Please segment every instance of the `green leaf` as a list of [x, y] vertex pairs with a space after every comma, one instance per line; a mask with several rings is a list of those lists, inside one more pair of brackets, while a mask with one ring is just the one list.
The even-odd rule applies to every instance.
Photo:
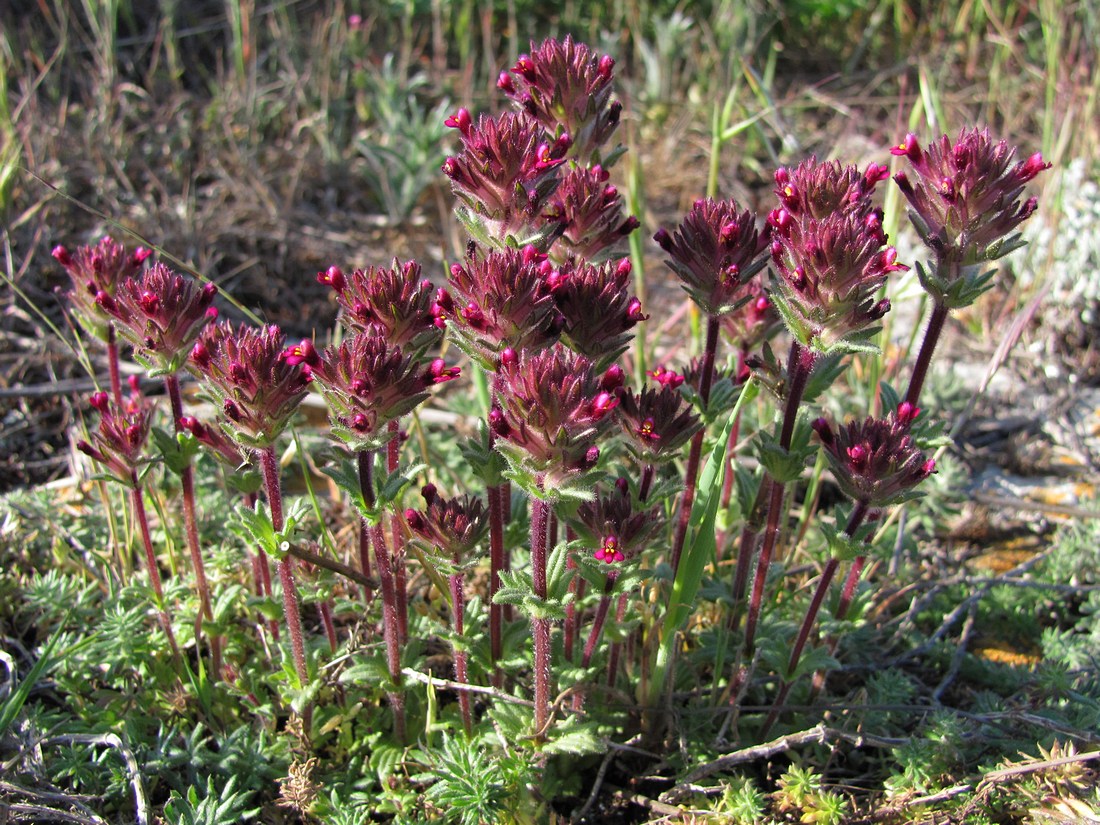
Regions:
[[606, 749], [606, 744], [597, 734], [598, 726], [592, 722], [578, 722], [571, 724], [571, 720], [562, 726], [552, 740], [543, 745], [542, 752], [550, 754], [566, 754], [581, 755], [603, 753]]

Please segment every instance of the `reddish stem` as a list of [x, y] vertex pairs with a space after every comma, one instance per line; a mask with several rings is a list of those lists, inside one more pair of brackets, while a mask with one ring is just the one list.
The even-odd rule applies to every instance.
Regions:
[[[692, 439], [685, 474], [685, 488], [681, 498], [677, 526], [670, 557], [670, 564], [675, 578], [685, 542], [695, 495], [705, 433], [705, 429], [700, 429]], [[700, 379], [699, 394], [704, 413], [708, 404], [713, 381], [714, 366], [720, 327], [718, 316], [709, 315], [707, 320], [706, 337]]]
[[[449, 579], [449, 586], [452, 604], [453, 624], [452, 628], [457, 637], [461, 637], [464, 633], [464, 599], [463, 578], [461, 574], [450, 574]], [[454, 665], [456, 681], [461, 684], [468, 684], [468, 656], [466, 650], [456, 646], [454, 650]], [[460, 689], [459, 694], [459, 702], [462, 715], [464, 728], [468, 737], [472, 732], [472, 713], [469, 693]], [[462, 561], [456, 553], [453, 560], [456, 566]]]
[[[551, 668], [551, 619], [542, 617], [532, 617], [534, 643], [535, 691], [535, 724], [536, 738], [541, 742], [549, 723]], [[550, 505], [545, 501], [532, 496], [531, 503], [531, 561], [534, 595], [539, 601], [545, 601], [548, 595], [547, 572], [547, 533]], [[538, 483], [541, 490], [541, 478]]]
[[[618, 571], [614, 570], [608, 572], [603, 594], [598, 605], [582, 656], [582, 667], [587, 668], [590, 664], [608, 614], [611, 602], [611, 595], [618, 577]], [[578, 711], [583, 710], [585, 695], [583, 690], [578, 689], [573, 698], [573, 710]]]
[[[380, 522], [369, 525], [368, 530], [371, 542], [374, 546], [375, 561], [383, 603], [383, 630], [390, 676], [396, 688], [388, 694], [394, 717], [395, 736], [403, 743], [406, 738], [405, 709], [400, 659], [400, 639], [397, 601], [392, 559], [386, 547], [384, 530]], [[372, 510], [376, 503], [373, 481], [373, 451], [360, 451], [361, 489], [366, 503]]]
[[502, 488], [498, 486], [490, 486], [487, 491], [488, 500], [490, 552], [489, 611], [490, 646], [491, 660], [494, 666], [493, 685], [499, 689], [502, 684], [502, 674], [498, 665], [503, 655], [503, 606], [496, 603], [494, 598], [501, 586], [500, 573], [504, 569], [503, 510], [501, 500]]
[[[369, 527], [365, 518], [360, 517], [359, 534], [359, 557], [361, 573], [368, 579], [371, 575]], [[361, 451], [357, 453], [358, 472], [361, 491], [372, 489], [371, 472], [368, 463], [369, 452]], [[374, 597], [370, 586], [363, 584], [363, 591], [364, 601], [369, 605]]]
[[[406, 645], [408, 634], [408, 605], [406, 556], [400, 519], [396, 513], [391, 513], [391, 541], [393, 549], [393, 560], [399, 641], [400, 646]], [[399, 467], [400, 446], [399, 429], [397, 420], [393, 420], [388, 423], [388, 430], [392, 437], [387, 443], [387, 471], [391, 474], [395, 473]]]
[[[301, 621], [299, 602], [293, 574], [293, 557], [287, 553], [278, 563], [278, 571], [282, 587], [285, 617], [296, 671], [301, 686], [304, 690], [309, 684], [309, 677], [305, 654], [304, 638]], [[272, 526], [276, 532], [282, 531], [284, 524], [278, 461], [273, 445], [258, 451], [271, 515]]]
[[110, 386], [112, 398], [119, 409], [123, 408], [119, 360], [116, 331], [112, 323], [107, 324], [107, 339], [106, 344]]
[[[763, 542], [757, 563], [749, 607], [744, 645], [748, 658], [752, 655], [760, 612], [762, 608], [764, 587], [781, 526], [785, 484], [772, 478], [767, 477], [772, 482]], [[791, 346], [787, 372], [788, 388], [779, 444], [782, 449], [790, 450], [798, 410], [816, 359], [815, 352], [794, 341]]]
[[933, 307], [906, 395], [906, 401], [917, 407], [923, 385], [927, 377], [931, 361], [949, 313], [948, 307], [940, 302], [935, 302]]
[[166, 635], [174, 657], [179, 659], [180, 653], [166, 608], [160, 575], [151, 538], [146, 509], [143, 500], [142, 489], [138, 482], [136, 471], [131, 471], [131, 497], [135, 520], [139, 524], [151, 584], [156, 598], [160, 623]]

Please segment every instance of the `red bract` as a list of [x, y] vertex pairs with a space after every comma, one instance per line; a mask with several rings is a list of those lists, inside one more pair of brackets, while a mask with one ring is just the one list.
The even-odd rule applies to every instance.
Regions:
[[453, 190], [468, 211], [461, 215], [469, 230], [481, 240], [502, 245], [509, 235], [523, 244], [536, 238], [541, 245], [549, 244], [565, 227], [559, 225], [546, 225], [542, 217], [549, 197], [558, 185], [558, 168], [564, 161], [569, 144], [568, 134], [552, 141], [535, 121], [521, 115], [506, 113], [497, 119], [481, 116], [476, 124], [461, 131], [462, 152], [445, 160], [441, 170], [451, 179]]
[[600, 56], [584, 44], [576, 43], [568, 35], [561, 41], [551, 38], [537, 46], [532, 42], [530, 54], [521, 55], [510, 73], [502, 72], [497, 86], [526, 113], [554, 135], [569, 134], [572, 138], [571, 156], [584, 163], [599, 162], [601, 147], [608, 141], [618, 125], [622, 107], [617, 101], [611, 101], [614, 61], [607, 55]]
[[623, 394], [616, 410], [616, 416], [626, 440], [627, 449], [643, 464], [655, 464], [670, 460], [678, 456], [682, 448], [703, 424], [690, 405], [677, 389], [666, 385], [658, 388], [644, 387], [639, 395], [630, 390]]
[[946, 134], [923, 150], [914, 134], [907, 135], [905, 141], [890, 151], [908, 158], [916, 177], [912, 181], [904, 171], [893, 177], [911, 206], [910, 215], [924, 242], [934, 250], [941, 261], [967, 265], [994, 260], [1018, 247], [1016, 239], [1006, 237], [1035, 211], [1038, 200], [1033, 197], [1021, 202], [1020, 197], [1026, 183], [1051, 166], [1038, 152], [1025, 160], [1012, 163], [1017, 151], [1003, 140], [995, 143], [986, 129], [963, 129], [954, 142]]
[[374, 450], [386, 443], [395, 435], [387, 427], [388, 423], [409, 412], [429, 397], [429, 387], [458, 377], [458, 368], [447, 368], [442, 359], [436, 359], [426, 366], [394, 344], [389, 343], [381, 330], [371, 327], [336, 346], [331, 346], [319, 354], [308, 340], [288, 351], [287, 360], [299, 361], [308, 367], [313, 380], [329, 406], [333, 434], [355, 450]]
[[880, 419], [869, 417], [862, 421], [854, 421], [834, 431], [825, 419], [817, 419], [812, 425], [824, 445], [827, 458], [835, 479], [843, 492], [855, 501], [874, 508], [894, 504], [916, 497], [912, 489], [935, 470], [935, 460], [925, 458], [910, 434], [910, 425], [917, 412], [909, 404], [903, 403], [897, 412]]
[[217, 310], [211, 305], [218, 291], [214, 284], [203, 285], [194, 278], [176, 273], [159, 261], [144, 271], [140, 278], [129, 278], [121, 283], [114, 298], [100, 292], [94, 300], [116, 322], [119, 332], [134, 345], [134, 356], [149, 368], [152, 375], [173, 375], [184, 365], [191, 347], [206, 325], [217, 317]]
[[564, 320], [562, 331], [563, 339], [571, 349], [593, 360], [598, 371], [606, 368], [627, 348], [633, 336], [633, 328], [648, 316], [642, 313], [641, 303], [632, 293], [633, 281], [629, 259], [624, 258], [617, 262], [609, 262], [596, 266], [586, 263], [569, 263], [554, 274], [551, 281], [554, 300]]
[[[792, 169], [780, 168], [775, 173], [776, 188], [775, 193], [786, 211], [798, 219], [809, 218], [822, 219], [838, 211], [857, 211], [865, 218], [876, 211], [870, 199], [877, 183], [888, 176], [888, 168], [872, 162], [862, 174], [854, 165], [842, 166], [839, 161], [820, 162], [813, 156]], [[885, 243], [885, 235], [880, 242]]]
[[619, 403], [613, 391], [608, 391], [589, 359], [572, 353], [559, 344], [548, 350], [535, 354], [522, 353], [516, 358], [503, 359], [499, 372], [499, 414], [490, 418], [490, 424], [503, 443], [500, 448], [510, 460], [532, 477], [543, 476], [545, 489], [551, 492], [564, 485], [569, 478], [594, 467], [599, 456], [596, 440], [612, 423], [610, 413]]
[[191, 361], [204, 380], [204, 386], [211, 400], [218, 405], [225, 419], [227, 431], [244, 447], [263, 450], [271, 446], [289, 422], [308, 390], [310, 372], [285, 352], [285, 339], [278, 326], [270, 325], [259, 329], [244, 325], [235, 330], [229, 322], [209, 326], [193, 349]]
[[472, 553], [483, 540], [488, 530], [488, 511], [480, 499], [470, 495], [452, 498], [444, 498], [438, 495], [434, 486], [429, 484], [421, 490], [425, 501], [425, 510], [409, 509], [405, 511], [405, 517], [413, 533], [424, 541], [430, 550], [438, 552], [450, 560], [458, 560], [464, 564], [475, 562]]
[[768, 229], [757, 230], [755, 217], [749, 210], [741, 211], [733, 200], [715, 201], [709, 198], [696, 201], [692, 209], [672, 234], [661, 228], [653, 237], [670, 258], [666, 261], [680, 279], [684, 288], [700, 308], [708, 315], [719, 316], [733, 310], [746, 296], [743, 285], [764, 267], [766, 260], [765, 252], [768, 247]]
[[139, 391], [135, 380], [131, 385], [131, 395], [122, 408], [118, 407], [105, 392], [98, 392], [92, 395], [89, 400], [92, 407], [100, 413], [100, 420], [96, 431], [91, 434], [91, 442], [79, 441], [76, 447], [102, 465], [109, 474], [123, 484], [132, 488], [136, 483], [136, 473], [141, 461], [141, 453], [147, 440], [151, 424], [153, 404]]
[[451, 266], [449, 283], [454, 296], [444, 293], [437, 301], [440, 315], [446, 318], [459, 346], [486, 369], [495, 369], [503, 349], [530, 350], [546, 348], [557, 339], [563, 322], [551, 294], [553, 267], [533, 246], [522, 249], [493, 251], [482, 257], [473, 249], [464, 263]]
[[572, 254], [587, 259], [600, 258], [640, 225], [634, 216], [624, 217], [622, 198], [616, 187], [608, 183], [608, 173], [598, 165], [592, 168], [577, 167], [567, 172], [551, 199], [543, 217], [553, 223], [565, 225], [564, 232], [551, 247], [550, 254], [561, 260]]
[[104, 237], [94, 246], [81, 246], [72, 254], [63, 245], [53, 248], [52, 255], [66, 270], [72, 282], [72, 290], [67, 294], [70, 302], [80, 321], [87, 331], [104, 341], [107, 337], [106, 326], [115, 316], [106, 310], [96, 298], [102, 294], [104, 302], [115, 295], [119, 284], [137, 274], [146, 260], [153, 254], [152, 250], [140, 246], [131, 252], [108, 236]]
[[395, 257], [390, 268], [376, 267], [355, 270], [347, 277], [336, 266], [318, 274], [317, 280], [334, 288], [342, 311], [340, 320], [350, 331], [359, 332], [371, 326], [381, 329], [389, 342], [398, 345], [409, 354], [422, 353], [442, 338], [442, 329], [436, 326], [432, 309], [435, 291], [430, 281], [421, 277], [421, 265], [411, 260], [402, 264]]
[[595, 548], [593, 555], [597, 560], [610, 564], [636, 558], [663, 528], [664, 518], [660, 507], [645, 511], [634, 511], [630, 498], [617, 490], [609, 494], [598, 495], [593, 501], [582, 502], [570, 522], [582, 540]]

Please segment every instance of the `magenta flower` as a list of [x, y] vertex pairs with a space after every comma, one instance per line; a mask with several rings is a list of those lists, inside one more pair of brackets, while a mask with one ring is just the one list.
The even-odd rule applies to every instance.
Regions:
[[247, 448], [263, 450], [271, 446], [288, 424], [308, 390], [311, 373], [285, 352], [285, 338], [278, 326], [270, 325], [259, 329], [242, 324], [236, 331], [229, 322], [209, 326], [192, 350], [191, 363], [203, 379], [207, 396], [221, 409], [227, 431], [238, 443]]
[[681, 280], [683, 287], [703, 312], [711, 316], [720, 316], [733, 310], [747, 297], [742, 287], [767, 264], [765, 252], [768, 247], [768, 229], [757, 230], [755, 217], [749, 210], [741, 211], [735, 201], [728, 200], [699, 199], [672, 234], [661, 228], [653, 238], [670, 257], [666, 262]]
[[609, 372], [607, 382], [597, 374], [588, 358], [574, 354], [559, 344], [537, 354], [507, 352], [501, 360], [499, 400], [501, 408], [490, 413], [490, 425], [500, 440], [497, 445], [517, 473], [517, 481], [530, 488], [535, 478], [542, 478], [545, 492], [551, 494], [567, 486], [567, 481], [594, 467], [599, 457], [598, 439], [612, 423], [611, 411], [618, 405], [617, 391], [622, 379], [621, 370]]
[[559, 168], [570, 145], [569, 135], [563, 134], [555, 140], [550, 140], [536, 122], [522, 115], [507, 113], [496, 119], [481, 116], [475, 126], [461, 110], [447, 122], [460, 131], [463, 147], [460, 155], [446, 158], [441, 170], [451, 179], [453, 192], [463, 202], [458, 214], [470, 232], [483, 243], [502, 246], [509, 237], [518, 245], [534, 243], [545, 249], [565, 227], [548, 223], [542, 218], [549, 198], [559, 184]]
[[636, 559], [655, 536], [664, 528], [664, 517], [660, 506], [646, 511], [634, 511], [630, 497], [617, 491], [611, 493], [599, 495], [594, 500], [583, 502], [570, 522], [580, 538], [594, 549], [593, 558], [608, 565]]
[[913, 488], [936, 470], [934, 460], [925, 458], [910, 435], [910, 426], [919, 411], [907, 402], [903, 402], [896, 411], [881, 419], [869, 417], [862, 421], [853, 421], [835, 431], [824, 418], [818, 419], [811, 424], [822, 441], [831, 470], [838, 485], [844, 493], [855, 501], [871, 507], [880, 507], [898, 503], [918, 497]]
[[562, 41], [551, 38], [537, 46], [532, 42], [530, 54], [521, 55], [510, 72], [501, 72], [497, 86], [528, 115], [540, 123], [547, 131], [556, 136], [566, 134], [572, 137], [570, 156], [585, 164], [600, 162], [602, 146], [608, 141], [618, 125], [622, 107], [617, 101], [611, 101], [614, 61], [610, 56], [597, 54], [584, 44], [576, 43], [567, 35]]
[[329, 408], [333, 435], [357, 451], [376, 449], [390, 441], [394, 434], [387, 425], [413, 409], [429, 397], [429, 387], [457, 378], [459, 369], [449, 367], [438, 357], [425, 366], [412, 356], [405, 354], [399, 346], [391, 344], [377, 328], [369, 328], [336, 346], [331, 346], [320, 354], [308, 339], [287, 350], [286, 361], [302, 365], [324, 397]]
[[107, 326], [116, 317], [101, 306], [115, 296], [120, 283], [137, 275], [144, 263], [154, 253], [150, 249], [139, 247], [131, 252], [108, 236], [104, 237], [94, 246], [81, 246], [72, 254], [61, 244], [53, 249], [52, 256], [65, 268], [72, 282], [72, 290], [67, 294], [70, 302], [80, 321], [88, 332], [105, 341], [108, 337]]
[[554, 301], [564, 320], [562, 331], [563, 340], [570, 348], [592, 360], [598, 371], [606, 368], [628, 347], [633, 335], [633, 327], [649, 317], [642, 312], [640, 300], [632, 294], [633, 281], [629, 259], [624, 258], [616, 263], [606, 262], [598, 266], [585, 263], [569, 263], [551, 275], [550, 280]]
[[331, 286], [342, 310], [341, 323], [352, 332], [360, 332], [372, 326], [381, 330], [388, 341], [399, 346], [408, 354], [422, 353], [441, 339], [443, 330], [436, 325], [433, 310], [435, 291], [430, 281], [421, 277], [421, 265], [411, 260], [401, 264], [395, 257], [390, 268], [372, 267], [357, 269], [347, 276], [336, 266], [317, 274], [318, 282]]
[[656, 381], [663, 386], [676, 389], [684, 383], [684, 377], [680, 374], [672, 370], [668, 369], [661, 364], [659, 364], [645, 374], [649, 377]]
[[103, 466], [109, 475], [127, 487], [134, 488], [137, 483], [137, 473], [142, 462], [141, 453], [146, 443], [151, 425], [153, 405], [140, 391], [135, 376], [131, 383], [131, 395], [121, 409], [103, 392], [94, 393], [89, 399], [90, 405], [100, 413], [100, 419], [96, 431], [91, 434], [91, 443], [81, 440], [75, 445], [78, 449]]
[[608, 174], [600, 165], [589, 168], [577, 167], [569, 170], [552, 196], [543, 216], [548, 220], [565, 226], [564, 232], [550, 249], [551, 255], [561, 259], [574, 255], [591, 260], [607, 255], [611, 249], [640, 225], [635, 216], [624, 217], [622, 198], [616, 187], [608, 183]]
[[616, 417], [626, 441], [627, 448], [640, 463], [653, 465], [670, 460], [678, 456], [682, 448], [702, 426], [700, 418], [678, 390], [668, 385], [657, 388], [645, 387], [637, 394], [632, 390], [628, 390], [621, 396], [619, 405], [616, 409]]
[[201, 285], [194, 278], [176, 273], [158, 262], [143, 272], [141, 278], [130, 278], [120, 283], [116, 295], [112, 297], [104, 292], [98, 293], [94, 301], [117, 325], [119, 332], [133, 344], [135, 357], [149, 369], [151, 375], [173, 375], [185, 364], [191, 347], [206, 325], [217, 317], [217, 310], [211, 305], [218, 291], [214, 284]]
[[468, 355], [489, 370], [496, 369], [500, 354], [504, 349], [531, 350], [546, 348], [558, 338], [563, 321], [550, 290], [554, 269], [547, 259], [531, 245], [521, 250], [495, 250], [482, 257], [473, 249], [465, 262], [451, 266], [449, 283], [454, 295], [444, 292], [436, 298], [438, 316], [444, 318], [454, 334], [456, 342]]
[[1038, 152], [1024, 160], [1012, 163], [1017, 151], [1003, 140], [994, 143], [987, 129], [963, 129], [953, 143], [946, 134], [923, 150], [913, 134], [907, 135], [905, 141], [890, 151], [908, 159], [917, 178], [913, 182], [905, 172], [898, 172], [893, 178], [910, 204], [910, 217], [922, 238], [942, 262], [952, 262], [966, 266], [997, 259], [1023, 245], [1017, 237], [1006, 237], [1035, 211], [1038, 199], [1032, 197], [1020, 202], [1025, 184], [1052, 166]]
[[476, 561], [473, 552], [484, 539], [489, 527], [487, 508], [479, 498], [469, 495], [452, 498], [439, 496], [434, 485], [428, 484], [421, 490], [425, 503], [425, 510], [408, 509], [404, 512], [411, 531], [424, 542], [429, 550], [461, 564], [468, 564]]

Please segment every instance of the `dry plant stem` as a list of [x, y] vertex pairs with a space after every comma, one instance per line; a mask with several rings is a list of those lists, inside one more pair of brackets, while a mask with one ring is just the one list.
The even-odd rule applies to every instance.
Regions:
[[[823, 570], [791, 651], [786, 672], [769, 714], [764, 723], [760, 734], [761, 738], [766, 737], [780, 713], [792, 687], [796, 669], [814, 626], [823, 603], [841, 560], [833, 555], [827, 562]], [[860, 501], [855, 504], [844, 531], [850, 538], [865, 519], [868, 509], [868, 503]]]
[[[678, 520], [670, 557], [670, 563], [674, 577], [677, 570], [685, 542], [695, 495], [705, 433], [703, 428], [692, 438], [687, 466], [685, 471], [684, 490], [680, 503]], [[714, 367], [720, 326], [718, 315], [708, 315], [699, 390], [699, 394], [704, 413], [708, 404], [713, 381]]]
[[[532, 618], [534, 643], [535, 693], [535, 729], [541, 737], [548, 725], [550, 700], [551, 619], [537, 616]], [[531, 498], [531, 561], [534, 595], [539, 601], [545, 601], [548, 595], [547, 572], [547, 533], [550, 511], [549, 503], [536, 497]], [[537, 482], [541, 491], [542, 483], [541, 476]]]
[[[392, 561], [386, 546], [384, 529], [381, 520], [368, 526], [370, 540], [374, 547], [375, 558], [383, 604], [383, 632], [387, 655], [387, 663], [391, 678], [396, 688], [388, 693], [394, 717], [394, 732], [399, 741], [404, 742], [406, 738], [405, 709], [400, 659], [400, 641], [397, 599]], [[360, 472], [361, 490], [368, 508], [373, 509], [376, 504], [373, 480], [374, 451], [360, 451]]]
[[[197, 528], [193, 468], [189, 463], [180, 472], [186, 537], [199, 593], [202, 618], [207, 621], [213, 621], [210, 593], [199, 543]], [[165, 375], [165, 382], [170, 401], [175, 431], [177, 435], [181, 432], [180, 422], [183, 416], [182, 398], [178, 378], [175, 374]], [[221, 672], [221, 639], [215, 636], [211, 641], [211, 650], [215, 674]]]
[[151, 583], [157, 604], [160, 623], [166, 635], [174, 657], [179, 660], [180, 652], [171, 625], [170, 619], [166, 611], [162, 584], [149, 529], [147, 514], [142, 495], [142, 488], [139, 484], [136, 471], [131, 472], [131, 497], [135, 520], [139, 525]]
[[[756, 567], [746, 624], [744, 646], [747, 653], [747, 658], [751, 658], [755, 643], [755, 635], [763, 602], [765, 583], [781, 526], [785, 485], [766, 474], [765, 479], [770, 483], [770, 497], [763, 540]], [[782, 449], [789, 450], [791, 444], [799, 406], [816, 359], [816, 354], [795, 341], [791, 347], [788, 365], [788, 390], [779, 444]]]
[[906, 399], [912, 406], [918, 406], [919, 397], [926, 379], [931, 361], [949, 313], [948, 307], [941, 302], [934, 302], [921, 346], [906, 395]]
[[[293, 557], [288, 552], [278, 563], [278, 572], [283, 593], [284, 610], [288, 633], [290, 639], [294, 664], [300, 684], [303, 689], [310, 683], [306, 661], [303, 631], [301, 622], [300, 609], [293, 573]], [[258, 451], [274, 530], [280, 532], [284, 525], [278, 461], [273, 445]]]
[[[457, 637], [462, 637], [464, 633], [464, 601], [463, 576], [459, 573], [449, 575], [449, 586], [452, 604], [453, 622], [453, 630]], [[468, 655], [466, 650], [456, 646], [453, 652], [454, 658], [455, 681], [461, 684], [468, 684]], [[458, 696], [465, 731], [468, 737], [472, 732], [472, 713], [469, 693], [465, 691], [459, 691]], [[453, 560], [457, 568], [462, 559], [456, 553]]]

